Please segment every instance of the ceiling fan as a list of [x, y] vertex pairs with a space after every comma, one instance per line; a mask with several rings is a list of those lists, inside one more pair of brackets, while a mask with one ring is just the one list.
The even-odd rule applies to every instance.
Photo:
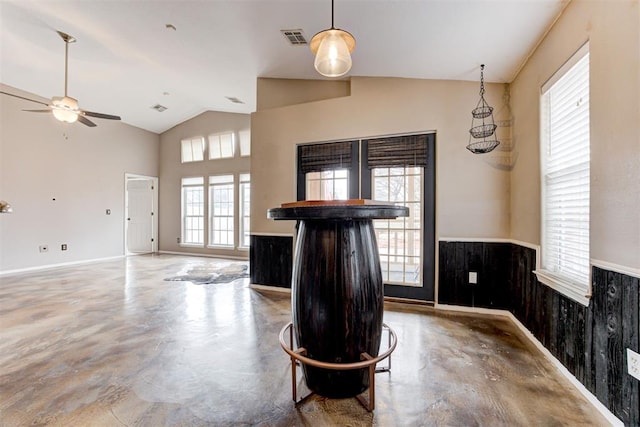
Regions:
[[55, 118], [60, 121], [70, 123], [78, 121], [89, 127], [94, 127], [97, 125], [86, 117], [93, 117], [102, 119], [117, 120], [122, 119], [118, 116], [100, 113], [83, 110], [78, 107], [78, 101], [67, 95], [68, 79], [68, 52], [69, 44], [76, 42], [76, 38], [58, 30], [57, 32], [65, 43], [65, 86], [64, 97], [53, 97], [50, 103], [47, 103], [17, 95], [1, 91], [0, 93], [44, 105], [49, 109], [31, 110], [24, 110], [22, 111], [45, 113], [52, 112]]

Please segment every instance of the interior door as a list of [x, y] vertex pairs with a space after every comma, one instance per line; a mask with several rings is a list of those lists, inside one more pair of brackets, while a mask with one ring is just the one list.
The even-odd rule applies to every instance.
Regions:
[[126, 219], [127, 223], [126, 234], [126, 248], [128, 253], [148, 253], [153, 252], [153, 209], [154, 205], [153, 200], [154, 195], [153, 183], [153, 179], [127, 179], [127, 200]]

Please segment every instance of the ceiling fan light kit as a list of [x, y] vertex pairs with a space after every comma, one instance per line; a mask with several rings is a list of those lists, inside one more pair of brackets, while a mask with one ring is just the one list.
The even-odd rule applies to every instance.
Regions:
[[68, 48], [70, 43], [76, 42], [76, 38], [60, 31], [56, 31], [65, 43], [65, 66], [64, 97], [52, 97], [50, 104], [36, 100], [1, 91], [0, 93], [21, 99], [47, 106], [48, 110], [23, 110], [30, 112], [51, 112], [56, 119], [62, 122], [71, 123], [78, 121], [87, 126], [92, 127], [97, 125], [85, 117], [86, 116], [112, 120], [122, 120], [119, 116], [93, 112], [80, 109], [77, 100], [67, 95], [68, 83]]
[[75, 123], [78, 119], [78, 102], [73, 98], [66, 96], [64, 97], [56, 97], [52, 98], [52, 103], [53, 107], [52, 112], [55, 118], [60, 121], [68, 123]]
[[334, 1], [332, 0], [332, 17], [331, 28], [322, 31], [314, 35], [310, 43], [310, 48], [315, 56], [314, 67], [320, 74], [326, 77], [340, 77], [348, 73], [351, 68], [352, 64], [351, 54], [355, 48], [356, 43], [354, 37], [348, 32], [334, 27]]

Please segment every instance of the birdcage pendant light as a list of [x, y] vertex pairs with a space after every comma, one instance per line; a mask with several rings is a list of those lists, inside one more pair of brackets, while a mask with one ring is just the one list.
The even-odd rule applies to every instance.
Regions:
[[483, 73], [485, 65], [481, 64], [480, 91], [480, 98], [476, 106], [472, 111], [472, 122], [469, 131], [469, 141], [466, 148], [474, 154], [481, 154], [490, 152], [496, 148], [500, 143], [496, 138], [495, 134], [497, 127], [493, 118], [493, 107], [489, 106], [484, 98], [485, 89], [484, 86], [484, 78]]

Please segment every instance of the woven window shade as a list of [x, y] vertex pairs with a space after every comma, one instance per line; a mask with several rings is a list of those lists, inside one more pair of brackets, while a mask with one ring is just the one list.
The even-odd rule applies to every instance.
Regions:
[[368, 169], [387, 167], [405, 167], [418, 166], [425, 167], [427, 164], [427, 135], [414, 135], [371, 139], [366, 141], [368, 148], [367, 163]]
[[352, 141], [341, 141], [343, 142], [324, 143], [320, 144], [300, 145], [298, 148], [298, 164], [299, 170], [303, 173], [313, 172], [336, 169], [350, 169], [352, 156], [351, 156]]

